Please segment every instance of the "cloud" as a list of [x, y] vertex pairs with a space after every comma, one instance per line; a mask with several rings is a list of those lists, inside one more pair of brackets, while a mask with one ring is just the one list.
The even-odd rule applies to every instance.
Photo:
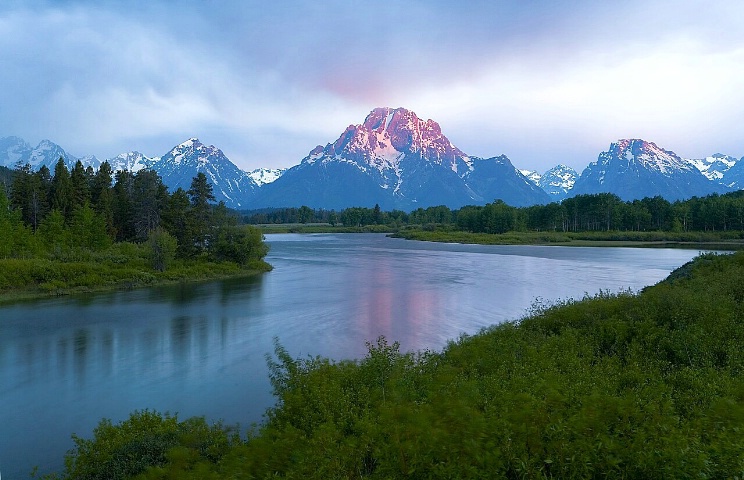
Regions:
[[33, 142], [48, 137], [79, 155], [92, 153], [106, 158], [131, 148], [156, 156], [192, 135], [223, 148], [243, 168], [295, 164], [316, 144], [330, 142], [349, 124], [358, 123], [376, 106], [404, 106], [439, 122], [452, 141], [469, 153], [485, 156], [504, 153], [532, 169], [552, 166], [557, 159], [581, 168], [618, 136], [646, 136], [667, 148], [703, 153], [715, 144], [735, 155], [743, 154], [736, 126], [742, 124], [742, 96], [736, 79], [742, 75], [744, 33], [736, 23], [744, 14], [744, 4], [737, 1], [635, 1], [610, 3], [590, 1], [474, 1], [461, 4], [445, 1], [378, 2], [367, 4], [337, 0], [314, 2], [291, 0], [280, 2], [194, 0], [177, 2], [35, 1], [2, 3], [0, 15], [0, 135], [18, 134]]

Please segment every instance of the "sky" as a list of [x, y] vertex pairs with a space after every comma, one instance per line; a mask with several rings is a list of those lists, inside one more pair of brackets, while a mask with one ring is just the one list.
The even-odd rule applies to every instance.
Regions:
[[158, 157], [192, 136], [219, 148], [241, 169], [290, 167], [299, 163], [313, 147], [335, 141], [349, 124], [360, 124], [374, 107], [406, 107], [422, 118], [436, 120], [452, 143], [471, 156], [507, 155], [516, 167], [542, 172], [561, 162], [580, 171], [617, 139], [642, 138], [686, 158], [701, 158], [717, 152], [744, 157], [744, 3], [740, 0], [585, 0], [375, 0], [308, 0], [256, 1], [252, 0], [40, 1], [0, 1], [0, 137], [17, 135], [34, 145], [46, 138], [76, 156], [94, 155], [103, 160], [133, 150]]

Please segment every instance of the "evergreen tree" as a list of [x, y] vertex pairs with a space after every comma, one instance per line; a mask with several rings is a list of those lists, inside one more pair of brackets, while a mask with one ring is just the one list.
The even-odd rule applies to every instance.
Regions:
[[152, 170], [141, 170], [134, 177], [132, 185], [132, 208], [134, 223], [134, 228], [135, 238], [140, 241], [145, 240], [148, 236], [149, 232], [160, 226], [161, 215], [167, 196], [167, 190], [158, 174]]
[[72, 187], [70, 174], [61, 156], [56, 164], [50, 190], [50, 205], [52, 209], [58, 210], [67, 221], [72, 210], [73, 201], [72, 196]]
[[165, 208], [163, 212], [162, 224], [167, 231], [176, 238], [178, 244], [177, 249], [177, 255], [182, 258], [187, 257], [193, 254], [193, 242], [189, 235], [188, 228], [188, 214], [190, 207], [190, 201], [188, 195], [180, 186], [174, 193], [167, 198]]
[[92, 176], [90, 187], [92, 205], [97, 205], [103, 192], [112, 188], [113, 180], [113, 173], [111, 165], [106, 161], [104, 161], [96, 173]]
[[96, 212], [102, 217], [106, 224], [107, 230], [111, 235], [115, 235], [114, 220], [114, 200], [112, 182], [113, 184], [113, 173], [110, 164], [105, 160], [91, 180], [91, 202]]
[[116, 180], [113, 189], [113, 223], [117, 241], [126, 241], [133, 240], [135, 236], [132, 202], [134, 176], [130, 171], [126, 170], [116, 171], [115, 178]]
[[33, 175], [30, 164], [22, 164], [18, 163], [13, 172], [13, 182], [11, 186], [10, 199], [9, 198], [11, 207], [21, 212], [21, 217], [28, 225], [30, 222], [30, 217], [31, 193], [33, 189], [32, 180]]
[[80, 160], [77, 160], [70, 175], [70, 180], [72, 196], [72, 209], [80, 207], [90, 200], [90, 187], [87, 173]]
[[189, 217], [188, 228], [192, 242], [200, 251], [204, 251], [207, 247], [211, 222], [211, 207], [209, 202], [215, 200], [213, 193], [213, 188], [203, 172], [199, 172], [193, 179], [190, 188], [187, 192], [191, 203], [191, 208]]
[[38, 193], [32, 198], [34, 214], [34, 220], [32, 224], [34, 230], [36, 230], [41, 221], [49, 214], [50, 208], [49, 200], [50, 196], [52, 182], [52, 178], [50, 170], [46, 165], [42, 165], [35, 174], [36, 180], [35, 184], [38, 189]]

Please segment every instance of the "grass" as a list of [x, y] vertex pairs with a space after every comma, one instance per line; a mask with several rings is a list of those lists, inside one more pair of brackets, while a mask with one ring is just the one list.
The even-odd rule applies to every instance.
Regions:
[[323, 223], [304, 224], [300, 223], [294, 223], [290, 224], [266, 224], [256, 225], [264, 234], [281, 233], [392, 233], [398, 229], [390, 226], [382, 225], [346, 226], [338, 225], [332, 226], [331, 224]]
[[737, 250], [744, 249], [744, 240], [741, 236], [741, 232], [691, 232], [685, 233], [663, 232], [586, 232], [579, 233], [569, 232], [509, 232], [502, 234], [475, 233], [460, 231], [446, 231], [442, 230], [428, 231], [417, 229], [396, 231], [392, 236], [412, 240], [452, 243], [495, 245], [541, 245], [615, 247], [674, 248]]
[[230, 262], [212, 262], [204, 258], [192, 260], [174, 260], [165, 271], [159, 272], [152, 269], [143, 246], [131, 244], [118, 244], [104, 252], [87, 254], [80, 258], [70, 259], [0, 259], [0, 303], [7, 303], [20, 300], [98, 291], [125, 290], [150, 286], [221, 279], [253, 275], [270, 270], [271, 266], [262, 260], [243, 266]]

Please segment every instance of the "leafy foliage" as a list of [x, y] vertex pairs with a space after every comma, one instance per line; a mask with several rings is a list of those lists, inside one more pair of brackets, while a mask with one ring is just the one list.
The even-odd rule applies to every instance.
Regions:
[[239, 443], [239, 435], [220, 424], [208, 425], [203, 418], [192, 418], [180, 422], [176, 415], [162, 415], [156, 412], [146, 410], [135, 412], [126, 420], [114, 426], [108, 419], [102, 420], [94, 431], [94, 438], [89, 440], [73, 435], [75, 447], [66, 458], [66, 471], [63, 478], [114, 480], [130, 478], [144, 472], [149, 468], [164, 470], [170, 462], [182, 469], [200, 461], [212, 463], [219, 461], [231, 446]]

